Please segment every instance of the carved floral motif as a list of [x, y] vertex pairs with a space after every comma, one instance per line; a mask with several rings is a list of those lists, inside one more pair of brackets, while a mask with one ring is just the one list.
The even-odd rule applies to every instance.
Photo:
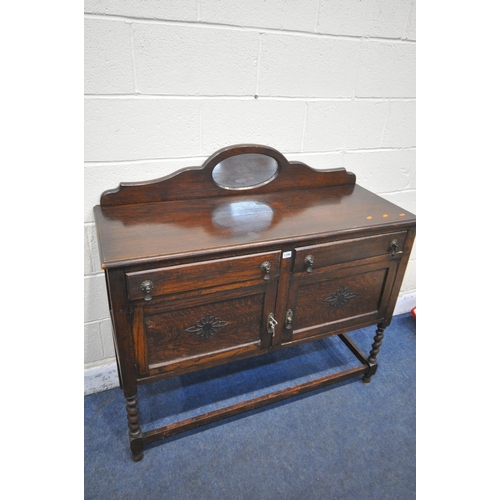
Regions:
[[201, 337], [208, 338], [219, 332], [222, 327], [228, 324], [227, 322], [222, 320], [207, 313], [205, 317], [202, 318], [198, 321], [192, 326], [186, 329], [184, 332], [193, 333]]
[[331, 295], [325, 298], [324, 300], [330, 303], [334, 307], [338, 309], [346, 305], [352, 298], [357, 295], [346, 287], [342, 286], [335, 292]]

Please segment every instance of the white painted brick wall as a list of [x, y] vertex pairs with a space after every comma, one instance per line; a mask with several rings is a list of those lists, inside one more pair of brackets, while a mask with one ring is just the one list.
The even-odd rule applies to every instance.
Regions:
[[256, 31], [250, 32], [232, 29], [216, 29], [201, 27], [174, 26], [163, 24], [143, 24], [133, 24], [137, 86], [138, 91], [142, 94], [192, 95], [253, 95], [257, 79], [257, 68], [259, 45], [259, 35]]
[[416, 146], [416, 104], [413, 99], [412, 101], [391, 101], [390, 106], [381, 146], [384, 147], [392, 147], [396, 148], [403, 147], [412, 147]]
[[108, 161], [165, 158], [171, 156], [187, 156], [199, 154], [200, 107], [201, 101], [173, 100], [153, 97], [145, 98], [87, 98], [85, 104], [85, 156], [88, 161]]
[[356, 78], [356, 70], [361, 41], [356, 39], [337, 39], [329, 37], [263, 34], [262, 39], [262, 45], [258, 94], [263, 96], [310, 97], [349, 97], [353, 95]]
[[107, 299], [105, 280], [103, 272], [95, 275], [88, 275], [84, 277], [84, 295], [86, 306], [84, 312], [84, 318], [85, 322], [100, 321], [107, 319], [109, 316], [109, 311]]
[[260, 28], [270, 28], [274, 29], [313, 32], [316, 19], [316, 10], [312, 2], [301, 0], [252, 0], [251, 6], [247, 0], [200, 0], [200, 21], [204, 23], [224, 24], [242, 26], [250, 26]]
[[367, 5], [365, 31], [366, 35], [371, 37], [394, 38], [402, 38], [409, 14], [410, 0], [368, 0]]
[[85, 13], [112, 15], [124, 16], [134, 18], [173, 20], [188, 21], [196, 21], [198, 13], [198, 0], [92, 0], [85, 0], [84, 5], [84, 9]]
[[130, 24], [122, 21], [112, 21], [96, 19], [85, 19], [85, 49], [84, 60], [85, 94], [121, 94], [134, 92], [134, 72], [131, 48], [132, 40]]
[[258, 143], [272, 146], [279, 150], [288, 151], [300, 150], [300, 145], [303, 133], [306, 103], [298, 101], [288, 101], [251, 99], [249, 100], [208, 100], [203, 102], [201, 135], [202, 139], [201, 153], [208, 155], [225, 146], [240, 143]]
[[402, 38], [408, 21], [410, 5], [410, 0], [319, 0], [319, 11], [318, 32], [337, 35], [391, 38]]
[[[358, 183], [364, 186], [368, 186], [379, 194], [384, 193], [412, 190], [416, 188], [415, 183], [416, 171], [415, 173], [416, 159], [415, 149], [386, 150], [380, 149], [375, 149], [368, 151], [356, 151], [350, 152], [344, 155], [342, 164], [348, 169], [356, 173]], [[400, 172], [400, 175], [392, 175], [396, 171]]]
[[356, 96], [361, 97], [416, 97], [416, 75], [415, 71], [416, 57], [415, 42], [395, 42], [368, 40], [363, 40], [357, 76]]
[[352, 104], [352, 117], [350, 131], [351, 136], [348, 145], [348, 149], [367, 149], [380, 147], [381, 140], [384, 130], [384, 126], [388, 112], [389, 107], [387, 101], [354, 101]]
[[[416, 211], [415, 73], [416, 35], [415, 0], [255, 0], [250, 7], [246, 0], [85, 0], [85, 127], [84, 228], [85, 366], [88, 374], [102, 373], [86, 389], [87, 393], [117, 383], [112, 338], [104, 276], [100, 266], [92, 209], [104, 190], [116, 187], [120, 181], [135, 181], [159, 178], [186, 166], [199, 165], [216, 150], [229, 144], [248, 142], [267, 144], [280, 150], [290, 159], [302, 161], [317, 169], [344, 167], [356, 173], [359, 183], [409, 211]], [[402, 290], [399, 311], [414, 303], [416, 292], [416, 254], [414, 250]]]
[[347, 149], [350, 138], [350, 126], [352, 118], [352, 100], [344, 100], [342, 101], [329, 101], [307, 102], [307, 116], [305, 122], [305, 126], [303, 146], [304, 151], [328, 151], [343, 150]]
[[317, 27], [318, 32], [327, 34], [353, 36], [367, 36], [365, 25], [367, 25], [367, 10], [368, 0], [361, 0], [357, 1], [347, 0], [320, 0], [319, 5], [319, 11]]
[[411, 1], [410, 11], [405, 31], [405, 35], [404, 38], [415, 41], [416, 39], [416, 0]]

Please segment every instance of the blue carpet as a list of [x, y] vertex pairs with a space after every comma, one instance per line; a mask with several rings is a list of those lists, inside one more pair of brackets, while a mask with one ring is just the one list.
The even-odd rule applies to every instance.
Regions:
[[[124, 398], [120, 389], [113, 389], [85, 397], [85, 499], [184, 499], [188, 500], [261, 499], [311, 500], [315, 499], [370, 500], [403, 500], [415, 498], [415, 366], [416, 328], [411, 314], [397, 315], [387, 329], [379, 357], [379, 369], [369, 385], [357, 378], [234, 417], [146, 446], [143, 460], [136, 463], [130, 459]], [[330, 338], [224, 366], [139, 387], [139, 406], [143, 430], [175, 421], [356, 365], [357, 361], [338, 338]], [[368, 354], [375, 332], [375, 326], [348, 334]]]

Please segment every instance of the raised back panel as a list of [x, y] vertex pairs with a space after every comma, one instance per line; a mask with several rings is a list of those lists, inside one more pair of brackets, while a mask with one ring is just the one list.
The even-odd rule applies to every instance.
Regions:
[[[301, 162], [290, 162], [277, 150], [267, 146], [247, 144], [232, 146], [219, 150], [211, 156], [199, 167], [187, 167], [167, 176], [154, 180], [131, 183], [120, 183], [118, 188], [106, 191], [102, 194], [100, 202], [101, 206], [131, 205], [156, 202], [241, 195], [251, 192], [257, 194], [302, 189], [355, 184], [356, 176], [342, 168], [318, 171]], [[245, 175], [246, 161], [248, 161], [248, 171], [260, 164], [261, 170], [254, 174]], [[226, 182], [221, 181], [221, 174], [225, 175]]]

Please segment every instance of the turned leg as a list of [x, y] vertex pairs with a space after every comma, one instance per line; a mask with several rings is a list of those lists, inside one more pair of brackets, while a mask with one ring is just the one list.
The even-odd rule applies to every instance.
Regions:
[[142, 431], [139, 424], [139, 410], [137, 404], [137, 396], [135, 395], [126, 398], [126, 404], [129, 433], [129, 440], [132, 453], [132, 457], [134, 461], [140, 461], [143, 457], [143, 448]]
[[376, 357], [379, 353], [381, 344], [384, 337], [384, 333], [385, 327], [381, 326], [383, 325], [378, 323], [376, 333], [368, 359], [369, 367], [367, 371], [362, 380], [365, 383], [369, 383], [371, 378], [375, 373], [377, 371], [378, 365]]

